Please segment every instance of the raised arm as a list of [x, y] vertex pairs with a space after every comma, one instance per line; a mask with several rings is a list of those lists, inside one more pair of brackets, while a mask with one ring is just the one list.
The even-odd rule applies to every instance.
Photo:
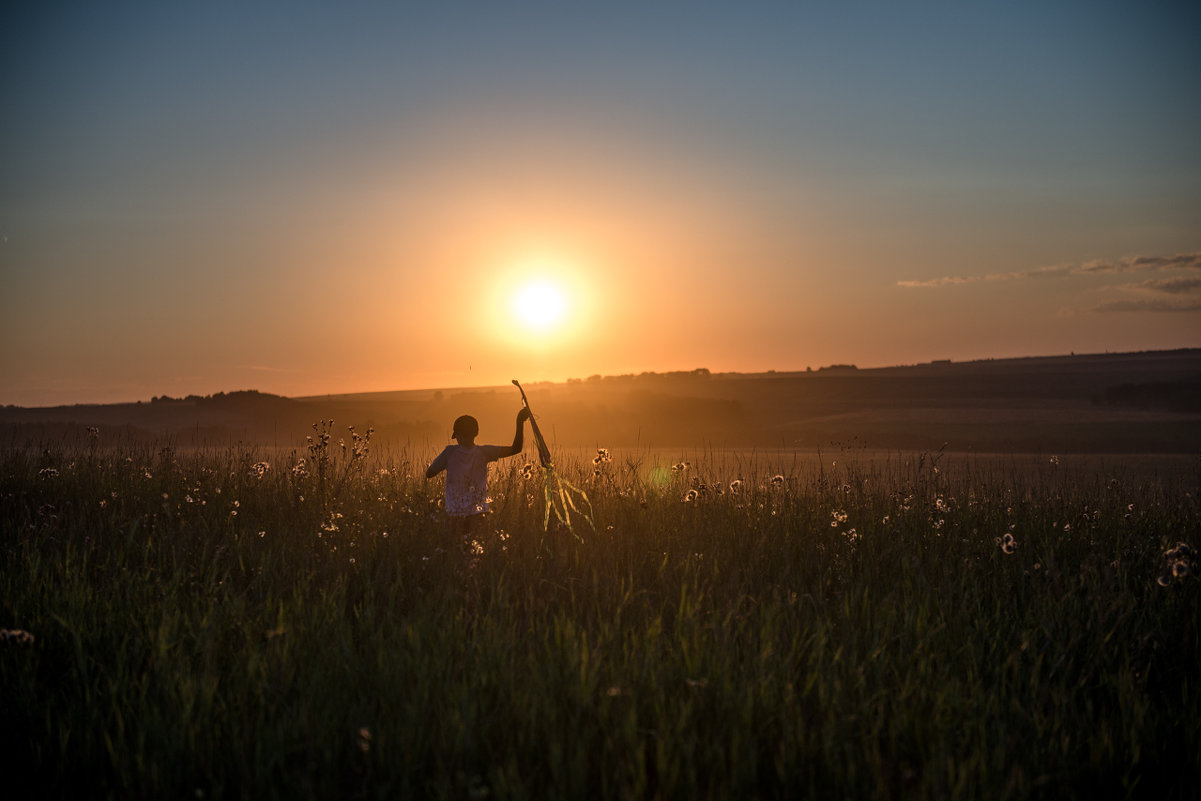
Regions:
[[528, 408], [523, 407], [518, 413], [516, 419], [516, 429], [513, 442], [508, 452], [501, 455], [506, 456], [510, 456], [520, 454], [524, 446], [524, 424], [526, 420], [530, 418], [531, 414]]

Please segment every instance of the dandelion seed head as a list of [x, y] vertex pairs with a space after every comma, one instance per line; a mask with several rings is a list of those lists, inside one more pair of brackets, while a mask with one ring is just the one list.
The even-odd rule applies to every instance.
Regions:
[[0, 644], [6, 645], [19, 646], [30, 645], [36, 640], [30, 632], [18, 629], [0, 629]]

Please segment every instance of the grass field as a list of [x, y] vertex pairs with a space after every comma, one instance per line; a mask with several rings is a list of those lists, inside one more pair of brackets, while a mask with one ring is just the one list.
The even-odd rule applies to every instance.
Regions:
[[466, 543], [453, 538], [437, 507], [442, 485], [420, 478], [429, 453], [367, 453], [366, 441], [347, 432], [319, 434], [295, 454], [48, 443], [40, 449], [7, 449], [0, 458], [3, 561], [1, 627], [11, 632], [0, 645], [0, 741], [7, 797], [217, 798], [862, 798], [1193, 797], [1201, 748], [1201, 643], [1198, 632], [1201, 464], [1012, 457], [992, 459], [926, 453], [798, 455], [701, 452], [685, 467], [650, 453], [615, 453], [611, 462], [560, 454], [562, 473], [590, 495], [595, 525], [544, 531], [541, 474], [509, 459], [491, 479], [496, 512]]

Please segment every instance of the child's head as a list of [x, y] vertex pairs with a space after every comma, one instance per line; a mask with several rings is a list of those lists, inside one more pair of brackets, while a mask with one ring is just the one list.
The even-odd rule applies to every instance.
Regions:
[[454, 422], [452, 434], [452, 438], [462, 441], [473, 442], [479, 431], [478, 421], [473, 417], [469, 415], [464, 415], [457, 418]]

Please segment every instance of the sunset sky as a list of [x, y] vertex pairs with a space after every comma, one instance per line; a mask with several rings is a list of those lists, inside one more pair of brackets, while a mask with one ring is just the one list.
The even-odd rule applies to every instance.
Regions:
[[790, 370], [833, 363], [879, 366], [923, 361], [1201, 346], [1201, 5], [1194, 2], [769, 3], [27, 2], [0, 10], [0, 403], [28, 405], [122, 401], [247, 389], [293, 395], [481, 385], [704, 367], [717, 371]]

